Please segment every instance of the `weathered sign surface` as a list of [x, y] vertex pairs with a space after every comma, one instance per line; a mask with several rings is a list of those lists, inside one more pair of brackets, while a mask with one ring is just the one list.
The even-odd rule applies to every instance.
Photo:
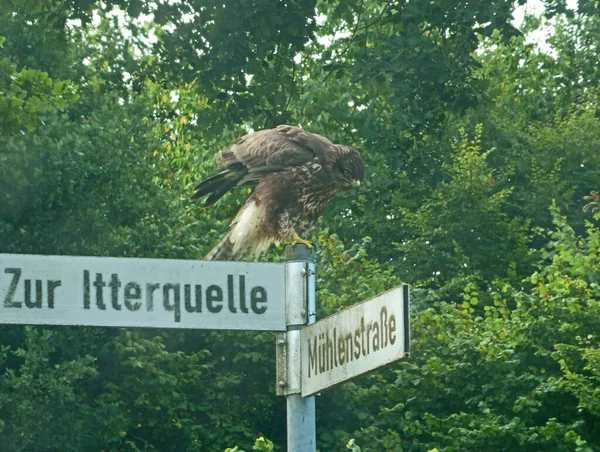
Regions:
[[403, 285], [316, 322], [301, 330], [302, 352], [302, 396], [305, 397], [406, 356], [409, 350], [409, 291], [407, 285]]
[[0, 323], [25, 324], [151, 327], [285, 331], [285, 264], [155, 259], [26, 255], [0, 254]]

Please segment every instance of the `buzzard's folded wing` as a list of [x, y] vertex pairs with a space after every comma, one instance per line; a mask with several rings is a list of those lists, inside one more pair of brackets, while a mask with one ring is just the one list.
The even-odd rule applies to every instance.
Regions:
[[261, 174], [268, 172], [277, 171], [306, 163], [317, 157], [322, 157], [328, 147], [333, 145], [330, 141], [319, 135], [309, 133], [295, 127], [280, 124], [277, 128], [260, 131], [243, 137], [239, 142], [223, 151], [221, 157], [227, 167], [234, 166], [240, 163], [245, 166], [250, 173]]
[[321, 158], [332, 143], [322, 136], [309, 133], [295, 127], [285, 125], [281, 125], [274, 129], [269, 129], [246, 135], [237, 143], [221, 152], [221, 158], [226, 167], [224, 171], [205, 180], [196, 187], [191, 199], [197, 199], [210, 194], [205, 203], [205, 207], [211, 206], [233, 187], [242, 185], [255, 183], [265, 174], [274, 172], [283, 171], [292, 167], [308, 163], [316, 157]]

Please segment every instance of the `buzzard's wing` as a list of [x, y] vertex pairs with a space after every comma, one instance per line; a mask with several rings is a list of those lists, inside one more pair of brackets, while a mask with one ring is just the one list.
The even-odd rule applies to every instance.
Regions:
[[226, 167], [224, 171], [204, 181], [196, 187], [192, 199], [197, 199], [210, 194], [205, 203], [206, 207], [212, 205], [233, 187], [258, 181], [264, 174], [283, 170], [309, 162], [316, 157], [321, 158], [332, 143], [320, 135], [312, 134], [291, 126], [281, 125], [276, 128], [264, 130], [247, 135], [234, 145], [222, 151], [221, 158]]
[[274, 129], [265, 130], [245, 136], [240, 142], [223, 151], [221, 156], [227, 167], [242, 163], [250, 173], [262, 173], [276, 171], [306, 163], [317, 157], [322, 157], [328, 146], [333, 145], [330, 141], [319, 135], [309, 133], [295, 127], [285, 125], [281, 125]]

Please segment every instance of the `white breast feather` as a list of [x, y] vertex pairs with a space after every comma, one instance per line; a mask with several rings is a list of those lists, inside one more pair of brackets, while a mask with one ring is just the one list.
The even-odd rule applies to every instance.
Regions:
[[274, 240], [264, 234], [262, 224], [265, 217], [265, 213], [264, 208], [257, 206], [255, 202], [250, 202], [244, 205], [232, 223], [230, 238], [233, 245], [233, 254], [236, 255], [240, 252], [244, 253], [248, 251], [254, 252], [256, 258], [267, 250]]

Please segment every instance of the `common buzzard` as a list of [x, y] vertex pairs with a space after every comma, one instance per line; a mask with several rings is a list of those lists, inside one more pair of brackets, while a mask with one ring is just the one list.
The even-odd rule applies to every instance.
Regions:
[[204, 258], [204, 260], [240, 260], [244, 255], [253, 253], [256, 257], [268, 249], [272, 242], [291, 240], [311, 246], [309, 242], [299, 237], [312, 229], [324, 206], [336, 193], [359, 186], [363, 178], [364, 165], [360, 154], [351, 147], [332, 143], [324, 137], [287, 125], [281, 125], [276, 128], [263, 130], [245, 136], [237, 143], [219, 153], [225, 170], [201, 182], [195, 189], [191, 199], [197, 199], [208, 195], [204, 207], [211, 206], [226, 193], [236, 186], [249, 185], [255, 186], [232, 222], [228, 233]]

